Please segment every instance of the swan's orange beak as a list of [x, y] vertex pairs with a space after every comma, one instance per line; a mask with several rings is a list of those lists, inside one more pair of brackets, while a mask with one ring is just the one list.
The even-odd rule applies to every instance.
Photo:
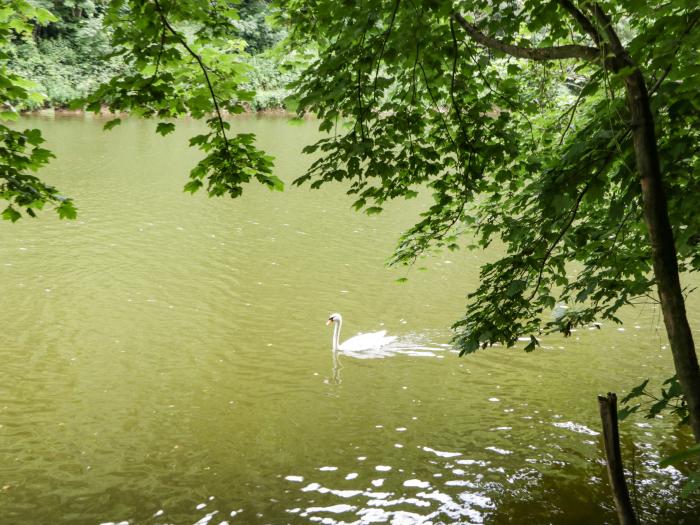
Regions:
[[326, 321], [326, 326], [330, 325], [332, 321], [333, 320], [329, 319]]

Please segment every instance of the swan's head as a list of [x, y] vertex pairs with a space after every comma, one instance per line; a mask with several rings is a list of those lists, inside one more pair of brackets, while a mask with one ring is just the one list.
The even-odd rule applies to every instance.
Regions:
[[335, 313], [331, 314], [326, 322], [326, 325], [330, 325], [332, 323], [340, 323], [342, 320], [342, 316], [338, 313]]

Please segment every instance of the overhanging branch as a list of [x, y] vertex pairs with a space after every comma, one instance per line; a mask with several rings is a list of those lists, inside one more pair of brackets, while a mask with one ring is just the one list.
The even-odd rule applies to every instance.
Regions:
[[590, 20], [569, 0], [558, 0], [558, 2], [562, 7], [564, 9], [569, 12], [583, 30], [592, 38], [596, 45], [600, 47], [603, 41], [599, 32]]
[[573, 223], [577, 215], [579, 207], [583, 198], [587, 192], [595, 176], [590, 180], [589, 180], [579, 194], [570, 212], [566, 223], [560, 231], [552, 244], [550, 245], [542, 259], [537, 280], [531, 295], [528, 300], [528, 302], [533, 300], [539, 289], [542, 280], [545, 267], [553, 251], [569, 229]]
[[632, 61], [624, 47], [619, 37], [614, 29], [610, 18], [597, 3], [592, 3], [594, 4], [587, 6], [597, 21], [602, 32], [610, 44], [611, 50], [618, 58], [623, 59], [629, 62], [629, 65], [634, 65]]
[[[187, 43], [183, 36], [178, 33], [169, 22], [161, 5], [158, 0], [154, 0], [155, 6], [163, 25], [181, 44], [186, 50], [197, 62], [202, 72], [207, 85], [219, 125], [219, 130], [225, 146], [226, 152], [230, 154], [228, 139], [225, 130], [225, 126], [220, 108], [218, 103], [217, 98], [206, 67], [202, 59]], [[158, 60], [161, 60], [159, 54]]]
[[539, 48], [523, 47], [508, 44], [497, 39], [484, 34], [473, 25], [466, 21], [461, 14], [456, 13], [452, 16], [459, 24], [470, 36], [474, 40], [480, 44], [492, 50], [500, 51], [514, 57], [538, 61], [543, 61], [569, 59], [584, 59], [590, 61], [598, 61], [601, 57], [600, 52], [597, 48], [579, 45], [568, 45]]

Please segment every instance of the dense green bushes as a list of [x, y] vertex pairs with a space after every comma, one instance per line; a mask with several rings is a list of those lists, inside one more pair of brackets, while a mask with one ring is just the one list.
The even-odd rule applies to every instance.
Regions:
[[[59, 1], [39, 0], [40, 4], [56, 16], [57, 20], [47, 25], [35, 27], [31, 35], [18, 36], [9, 50], [8, 66], [11, 71], [38, 84], [39, 90], [45, 97], [45, 101], [22, 109], [38, 109], [42, 107], [65, 108], [73, 101], [84, 97], [116, 74], [125, 72], [126, 67], [119, 56], [111, 56], [110, 32], [103, 24], [103, 16], [106, 4], [105, 0], [85, 0], [72, 2], [69, 8], [66, 2]], [[239, 7], [240, 19], [232, 22], [239, 36], [246, 41], [246, 52], [251, 56], [246, 60], [251, 66], [248, 85], [256, 94], [250, 106], [250, 110], [284, 109], [284, 101], [288, 94], [285, 86], [297, 76], [292, 70], [281, 67], [280, 60], [265, 53], [285, 36], [284, 30], [272, 27], [269, 22], [269, 4], [263, 0], [244, 0]]]
[[272, 47], [287, 35], [283, 29], [271, 25], [268, 20], [270, 15], [269, 2], [265, 0], [242, 0], [238, 7], [238, 11], [240, 19], [235, 21], [234, 24], [238, 31], [239, 36], [246, 41], [247, 45], [246, 51], [252, 55], [257, 55]]
[[296, 70], [284, 67], [277, 58], [264, 55], [251, 56], [248, 62], [252, 68], [249, 73], [249, 87], [256, 92], [253, 102], [253, 110], [258, 111], [268, 109], [285, 109], [285, 99], [290, 93], [285, 87], [299, 75]]
[[108, 36], [102, 26], [102, 18], [101, 16], [81, 21], [73, 31], [51, 38], [33, 38], [20, 41], [11, 49], [10, 68], [16, 73], [37, 83], [46, 98], [45, 106], [64, 107], [72, 100], [85, 96], [100, 84], [123, 70], [124, 66], [117, 57], [109, 58], [110, 49]]

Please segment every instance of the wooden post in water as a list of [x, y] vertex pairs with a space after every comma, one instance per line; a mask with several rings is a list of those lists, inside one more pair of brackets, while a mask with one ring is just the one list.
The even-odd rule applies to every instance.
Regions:
[[621, 525], [639, 525], [632, 505], [625, 479], [619, 440], [617, 409], [617, 399], [615, 393], [608, 393], [607, 396], [598, 396], [599, 407], [602, 424], [608, 474], [619, 519]]

